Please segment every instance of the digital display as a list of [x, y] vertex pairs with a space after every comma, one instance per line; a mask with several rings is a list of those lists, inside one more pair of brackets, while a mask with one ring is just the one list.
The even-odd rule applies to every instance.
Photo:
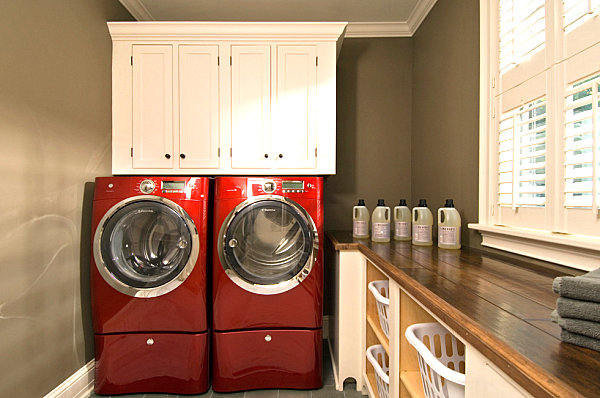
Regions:
[[303, 190], [304, 188], [304, 181], [282, 181], [282, 188], [285, 189], [298, 189]]
[[183, 190], [185, 187], [185, 181], [162, 181], [162, 190]]

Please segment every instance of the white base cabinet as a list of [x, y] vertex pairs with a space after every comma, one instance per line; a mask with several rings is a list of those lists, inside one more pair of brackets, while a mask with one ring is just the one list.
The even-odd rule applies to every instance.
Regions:
[[304, 175], [335, 174], [336, 60], [346, 23], [236, 23], [174, 22], [108, 22], [113, 44], [113, 152], [113, 174]]
[[[415, 323], [430, 322], [438, 322], [459, 339], [465, 351], [465, 398], [497, 397], [508, 398], [531, 398], [528, 393], [452, 330], [361, 253], [357, 250], [336, 250], [334, 302], [334, 314], [330, 316], [329, 344], [331, 349], [336, 388], [342, 391], [344, 382], [348, 378], [356, 379], [357, 389], [372, 398], [380, 398], [377, 389], [375, 372], [365, 355], [367, 347], [380, 343], [386, 351], [390, 377], [389, 396], [396, 398], [425, 398], [416, 351], [404, 336], [407, 327]], [[389, 339], [382, 330], [374, 298], [367, 288], [368, 283], [375, 280], [389, 280], [389, 305], [388, 311]]]

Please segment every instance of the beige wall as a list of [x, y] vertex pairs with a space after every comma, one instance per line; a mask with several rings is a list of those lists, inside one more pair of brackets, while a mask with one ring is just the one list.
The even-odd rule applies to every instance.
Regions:
[[[426, 199], [433, 213], [443, 205], [446, 198], [452, 198], [461, 215], [463, 228], [462, 237], [464, 246], [477, 246], [480, 241], [479, 234], [467, 229], [467, 223], [478, 222], [478, 163], [479, 51], [479, 0], [459, 1], [438, 1], [414, 36], [412, 132], [412, 206], [422, 198]], [[433, 235], [437, 235], [436, 227]]]
[[400, 198], [411, 199], [411, 138], [412, 80], [412, 38], [385, 38], [381, 39], [346, 39], [343, 43], [337, 67], [337, 174], [325, 178], [325, 230], [352, 230], [352, 208], [360, 197], [365, 199], [368, 209], [373, 210], [379, 198], [384, 198], [388, 206], [395, 206]]
[[23, 0], [2, 2], [0, 14], [0, 48], [2, 52], [0, 74], [0, 168], [2, 172], [0, 221], [0, 397], [39, 397], [50, 391], [93, 358], [93, 352], [89, 297], [90, 183], [95, 176], [110, 174], [111, 94], [111, 42], [105, 22], [109, 20], [131, 20], [131, 16], [114, 0]]

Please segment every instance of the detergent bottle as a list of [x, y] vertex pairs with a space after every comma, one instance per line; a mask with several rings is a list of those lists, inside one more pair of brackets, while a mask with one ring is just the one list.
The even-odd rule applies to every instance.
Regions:
[[390, 208], [386, 206], [383, 199], [379, 199], [377, 206], [374, 210], [372, 216], [372, 235], [371, 239], [375, 242], [390, 242]]
[[433, 244], [432, 237], [432, 231], [433, 217], [431, 211], [429, 210], [425, 199], [420, 199], [418, 206], [412, 209], [412, 244], [419, 246], [430, 246]]
[[401, 241], [411, 241], [411, 214], [410, 210], [407, 206], [405, 199], [400, 199], [399, 205], [394, 208], [394, 239]]
[[459, 212], [455, 209], [454, 204], [452, 199], [446, 199], [444, 207], [438, 209], [438, 247], [448, 249], [460, 249], [461, 245], [460, 236], [461, 238], [461, 218]]
[[366, 207], [363, 199], [359, 199], [357, 206], [353, 206], [353, 238], [369, 238], [369, 221], [370, 217], [368, 208]]

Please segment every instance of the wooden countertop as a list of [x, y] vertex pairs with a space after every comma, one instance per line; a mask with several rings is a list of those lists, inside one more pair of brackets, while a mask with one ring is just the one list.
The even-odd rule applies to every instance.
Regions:
[[559, 338], [560, 327], [550, 321], [550, 314], [555, 307], [557, 296], [551, 289], [553, 278], [567, 274], [561, 271], [495, 257], [473, 249], [452, 250], [415, 246], [408, 242], [375, 243], [367, 239], [353, 239], [351, 232], [333, 232], [325, 233], [335, 250], [358, 250], [462, 337], [535, 397], [600, 397], [600, 353], [592, 350], [561, 342]]

